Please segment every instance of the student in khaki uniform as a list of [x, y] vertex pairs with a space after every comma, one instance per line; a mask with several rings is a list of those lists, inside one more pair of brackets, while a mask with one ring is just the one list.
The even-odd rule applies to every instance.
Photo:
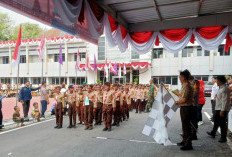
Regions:
[[69, 120], [69, 124], [68, 128], [72, 128], [72, 127], [76, 128], [76, 113], [77, 109], [76, 104], [76, 95], [75, 93], [72, 85], [71, 84], [68, 88], [69, 90], [66, 94], [67, 100], [68, 106], [69, 104], [68, 110]]
[[134, 113], [139, 113], [137, 112], [141, 113], [142, 111], [143, 105], [142, 107], [143, 95], [143, 91], [141, 85], [139, 85], [137, 90], [136, 93], [135, 100], [136, 98], [136, 112]]
[[64, 94], [61, 94], [61, 88], [60, 86], [56, 86], [55, 89], [56, 90], [52, 92], [50, 96], [50, 97], [55, 99], [55, 109], [56, 121], [56, 125], [57, 126], [53, 127], [59, 129], [62, 128], [63, 120], [63, 114], [65, 106], [65, 101]]
[[114, 95], [114, 99], [116, 107], [114, 113], [113, 112], [114, 116], [114, 124], [113, 122], [112, 126], [116, 126], [118, 127], [121, 120], [120, 114], [121, 110], [120, 112], [121, 109], [120, 102], [121, 93], [122, 94], [119, 89], [119, 85], [117, 84], [115, 84], [113, 85], [114, 89], [113, 93]]
[[103, 117], [105, 128], [104, 127], [103, 131], [111, 131], [112, 122], [113, 110], [114, 112], [116, 105], [115, 107], [114, 98], [114, 94], [111, 90], [110, 92], [110, 84], [111, 83], [107, 82], [105, 84], [105, 89], [103, 93]]
[[125, 121], [125, 108], [124, 103], [125, 95], [123, 87], [121, 86], [119, 90], [120, 94], [121, 92], [120, 101], [120, 120], [123, 121], [121, 120]]
[[84, 86], [78, 86], [77, 92], [76, 95], [76, 103], [78, 116], [79, 122], [78, 124], [83, 124], [84, 120], [84, 109], [83, 104], [84, 100], [83, 87]]
[[93, 92], [92, 91], [92, 85], [88, 85], [86, 89], [87, 90], [85, 94], [84, 92], [84, 114], [85, 126], [85, 130], [92, 130], [93, 128], [93, 117], [94, 119], [93, 112], [93, 102], [95, 98], [95, 96]]
[[143, 84], [142, 88], [143, 92], [143, 96], [142, 107], [142, 111], [145, 111], [147, 100], [146, 102], [147, 99], [148, 91], [147, 91], [145, 86]]
[[94, 113], [95, 125], [101, 125], [102, 119], [102, 113], [103, 93], [102, 93], [100, 85], [96, 85], [95, 89], [96, 89], [95, 93], [94, 91], [96, 98], [94, 102], [94, 107], [93, 111]]
[[123, 107], [124, 105], [124, 116], [126, 119], [124, 120], [128, 120], [129, 118], [129, 107], [131, 104], [131, 97], [129, 93], [129, 89], [127, 88], [126, 87], [125, 91], [123, 105], [124, 103]]

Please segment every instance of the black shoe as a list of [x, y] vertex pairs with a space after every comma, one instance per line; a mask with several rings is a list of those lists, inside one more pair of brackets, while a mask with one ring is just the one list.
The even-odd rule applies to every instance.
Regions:
[[120, 126], [118, 122], [116, 125], [118, 128]]
[[99, 122], [98, 125], [101, 125], [101, 122]]
[[71, 126], [74, 128], [76, 128], [76, 125]]
[[116, 123], [113, 123], [112, 126], [116, 126]]
[[187, 145], [182, 147], [179, 149], [184, 151], [187, 150], [193, 150], [193, 147], [191, 145]]
[[104, 128], [103, 131], [107, 131], [108, 129], [109, 128]]
[[93, 130], [93, 127], [89, 127], [88, 131], [89, 130]]
[[72, 126], [70, 125], [66, 128], [72, 128]]
[[111, 130], [111, 128], [109, 128], [108, 131], [109, 133]]
[[90, 127], [85, 127], [84, 131], [85, 130], [88, 130], [89, 128]]
[[62, 127], [63, 126], [58, 126], [57, 129], [61, 129]]
[[186, 144], [183, 142], [179, 142], [181, 143], [177, 143], [177, 146], [184, 146]]
[[138, 111], [134, 112], [137, 113], [138, 113]]
[[97, 123], [96, 121], [94, 125], [98, 125], [98, 121]]
[[197, 136], [192, 136], [192, 140], [198, 140]]
[[56, 128], [58, 128], [58, 126], [53, 127]]
[[207, 132], [207, 134], [213, 138], [215, 138], [215, 134], [214, 134], [211, 132]]
[[77, 123], [80, 124], [82, 124], [82, 122]]
[[225, 138], [220, 138], [218, 142], [223, 143], [227, 142], [227, 139]]

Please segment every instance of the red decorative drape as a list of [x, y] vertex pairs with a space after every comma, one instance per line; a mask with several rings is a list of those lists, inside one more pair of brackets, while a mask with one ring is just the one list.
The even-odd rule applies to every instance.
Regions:
[[98, 21], [100, 21], [104, 15], [104, 10], [99, 7], [95, 2], [92, 1], [94, 0], [88, 0], [90, 6], [94, 14]]
[[127, 33], [126, 29], [122, 26], [120, 27], [121, 31], [122, 39], [124, 40], [127, 34]]
[[84, 16], [85, 6], [84, 8], [85, 3], [84, 5], [84, 0], [83, 0], [82, 5], [82, 7], [78, 18], [78, 22], [81, 24], [85, 23], [84, 22], [85, 17]]
[[193, 33], [190, 40], [190, 41], [193, 45], [195, 41], [195, 37]]
[[225, 27], [226, 26], [209, 26], [211, 27], [207, 27], [197, 28], [196, 30], [203, 38], [208, 39], [212, 39], [217, 37], [222, 31]]
[[151, 37], [153, 34], [153, 32], [138, 32], [136, 33], [130, 33], [130, 35], [132, 39], [133, 40], [137, 43], [141, 44], [149, 41]]
[[112, 32], [113, 32], [117, 29], [118, 25], [119, 24], [115, 21], [117, 20], [114, 20], [114, 18], [108, 14], [108, 18], [110, 23], [111, 31]]
[[232, 40], [230, 34], [228, 33], [226, 37], [225, 51], [226, 52], [228, 53], [229, 51], [229, 49], [232, 44]]
[[188, 32], [188, 29], [172, 29], [168, 30], [160, 31], [161, 34], [165, 37], [173, 41], [179, 41], [185, 37]]

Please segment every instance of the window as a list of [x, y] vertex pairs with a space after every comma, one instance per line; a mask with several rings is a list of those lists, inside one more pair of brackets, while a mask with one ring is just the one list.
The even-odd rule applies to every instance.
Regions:
[[9, 56], [4, 56], [3, 59], [3, 64], [9, 64]]
[[175, 54], [174, 52], [174, 57], [178, 57], [179, 53], [177, 51]]
[[193, 53], [193, 47], [187, 47], [183, 49], [182, 52], [182, 57], [191, 57]]
[[59, 78], [52, 78], [52, 84], [59, 84]]
[[195, 79], [204, 81], [208, 81], [209, 76], [194, 76]]
[[[54, 62], [59, 62], [59, 54], [55, 54], [54, 57]], [[65, 54], [62, 54], [63, 63], [65, 60]]]
[[230, 56], [230, 48], [229, 51], [227, 52], [224, 51], [224, 45], [219, 45], [218, 50], [218, 51], [220, 54], [220, 56]]
[[106, 80], [105, 76], [104, 71], [100, 71], [100, 80], [103, 82], [101, 83], [106, 82]]
[[[83, 84], [84, 81], [85, 83], [85, 78], [83, 77], [78, 77], [76, 78], [70, 78], [70, 83], [73, 84], [79, 84], [77, 85]], [[75, 81], [76, 81], [76, 82], [75, 83]]]
[[204, 56], [209, 56], [210, 55], [210, 51], [206, 50], [204, 50]]
[[[80, 62], [81, 60], [86, 58], [86, 53], [80, 53]], [[78, 60], [77, 59], [77, 53], [75, 53], [74, 56], [74, 61]]]
[[132, 73], [133, 83], [136, 78], [138, 79], [138, 84], [139, 82], [139, 70], [133, 70]]
[[0, 78], [1, 83], [8, 84], [12, 83], [11, 82], [11, 79], [9, 78], [2, 78], [1, 80]]
[[153, 77], [153, 80], [155, 84], [161, 84], [161, 83], [173, 85], [177, 85], [178, 83], [178, 77], [176, 76], [159, 76], [157, 77]]
[[178, 85], [178, 77], [172, 77], [172, 85]]
[[163, 49], [161, 48], [157, 48], [159, 49], [153, 49], [152, 55], [153, 57], [153, 59], [162, 58], [163, 56]]
[[20, 58], [20, 63], [26, 63], [26, 55], [21, 55]]
[[98, 60], [105, 60], [105, 37], [100, 37], [98, 43]]
[[33, 78], [32, 80], [32, 84], [40, 84], [41, 82], [41, 78]]
[[[19, 79], [19, 84], [24, 84], [29, 80], [27, 78], [21, 77]], [[17, 79], [16, 80], [17, 82]]]
[[197, 48], [197, 56], [202, 56], [202, 49], [199, 45]]
[[140, 55], [132, 49], [131, 54], [131, 59], [139, 59], [140, 57]]

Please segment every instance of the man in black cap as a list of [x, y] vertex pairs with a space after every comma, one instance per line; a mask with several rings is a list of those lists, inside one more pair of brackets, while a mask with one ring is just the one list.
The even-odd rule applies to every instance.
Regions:
[[228, 87], [226, 85], [227, 80], [226, 80], [225, 76], [218, 76], [217, 79], [217, 85], [219, 86], [219, 90], [216, 97], [216, 104], [215, 109], [214, 126], [212, 131], [211, 132], [207, 132], [207, 134], [214, 138], [219, 127], [220, 127], [221, 131], [221, 137], [219, 141], [217, 142], [223, 143], [227, 141], [227, 137], [226, 139], [227, 133], [227, 121], [228, 113], [230, 110], [230, 91]]

